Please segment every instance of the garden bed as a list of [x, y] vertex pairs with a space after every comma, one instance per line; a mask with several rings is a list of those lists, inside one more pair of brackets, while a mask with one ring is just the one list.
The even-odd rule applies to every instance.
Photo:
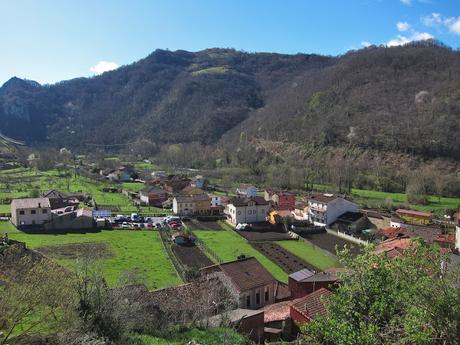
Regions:
[[204, 267], [208, 266], [213, 265], [213, 262], [204, 254], [202, 252], [197, 246], [182, 246], [174, 244], [172, 246], [172, 250], [174, 254], [181, 264], [190, 268], [198, 270]]
[[312, 270], [318, 271], [318, 268], [306, 262], [300, 258], [279, 245], [275, 243], [270, 243], [263, 242], [259, 243], [251, 243], [252, 246], [280, 267], [287, 273], [290, 274], [296, 272], [305, 268]]
[[335, 255], [337, 254], [337, 250], [343, 250], [345, 246], [350, 249], [351, 255], [356, 256], [361, 253], [361, 246], [352, 242], [346, 240], [330, 234], [324, 232], [322, 233], [312, 234], [300, 233], [299, 235], [301, 236], [313, 244], [313, 245], [323, 249]]

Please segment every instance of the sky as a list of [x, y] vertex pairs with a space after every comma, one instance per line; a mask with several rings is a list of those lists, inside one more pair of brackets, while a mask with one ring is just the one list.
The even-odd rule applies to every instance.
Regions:
[[337, 55], [372, 44], [398, 45], [419, 39], [435, 38], [456, 49], [460, 47], [460, 0], [184, 0], [128, 0], [0, 0], [0, 85], [13, 76], [35, 80], [43, 84], [79, 77], [89, 77], [141, 59], [156, 49], [184, 50], [195, 51], [213, 47], [233, 48], [250, 52], [313, 53], [328, 55]]

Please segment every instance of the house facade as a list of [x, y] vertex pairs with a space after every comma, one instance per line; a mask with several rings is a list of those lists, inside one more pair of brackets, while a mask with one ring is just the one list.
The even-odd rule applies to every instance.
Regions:
[[235, 193], [241, 197], [251, 198], [252, 197], [256, 197], [257, 193], [257, 189], [255, 186], [246, 184], [241, 184], [237, 189]]
[[271, 202], [275, 209], [280, 210], [294, 210], [296, 201], [295, 194], [293, 193], [282, 191], [283, 192], [278, 192], [270, 190], [266, 190], [264, 194], [264, 197], [266, 201]]
[[24, 199], [14, 199], [11, 203], [11, 223], [18, 228], [30, 226], [41, 226], [47, 222], [51, 221], [51, 207], [50, 202], [48, 198], [28, 198]]
[[432, 215], [431, 213], [423, 212], [412, 210], [399, 209], [395, 211], [397, 217], [401, 219], [407, 223], [413, 224], [426, 225], [431, 223]]
[[268, 202], [262, 197], [256, 197], [244, 198], [236, 197], [231, 199], [226, 206], [224, 213], [226, 214], [228, 222], [234, 225], [241, 223], [254, 223], [266, 221], [266, 219], [270, 206]]
[[179, 215], [207, 215], [211, 213], [211, 198], [206, 194], [195, 194], [197, 195], [179, 196], [174, 197], [173, 202], [173, 213]]
[[232, 295], [239, 308], [252, 309], [258, 309], [266, 305], [275, 303], [276, 299], [276, 290], [279, 282], [253, 257], [249, 257], [230, 262], [204, 268], [202, 271], [209, 275], [218, 277], [228, 289]]
[[336, 221], [339, 217], [347, 212], [351, 212], [355, 213], [359, 212], [359, 206], [356, 204], [341, 197], [335, 196], [332, 194], [318, 194], [308, 198], [307, 200], [308, 220], [316, 226], [328, 226]]
[[163, 202], [167, 200], [167, 192], [162, 189], [153, 187], [149, 189], [140, 191], [140, 199], [143, 204], [153, 206], [161, 206]]
[[195, 204], [193, 198], [190, 196], [175, 196], [173, 200], [173, 213], [177, 215], [191, 215], [195, 213]]

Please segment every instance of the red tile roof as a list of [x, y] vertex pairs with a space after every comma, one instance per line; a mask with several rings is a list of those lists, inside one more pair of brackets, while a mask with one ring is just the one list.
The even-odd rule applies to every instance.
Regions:
[[311, 320], [318, 316], [323, 316], [327, 314], [326, 304], [328, 299], [332, 296], [332, 292], [324, 288], [321, 288], [296, 301], [292, 306], [294, 309], [305, 317]]
[[403, 228], [393, 227], [389, 227], [381, 231], [383, 235], [390, 239], [407, 235], [407, 229]]
[[439, 242], [446, 243], [455, 244], [456, 236], [455, 234], [451, 233], [449, 234], [439, 234], [434, 236], [433, 239], [434, 242]]
[[395, 238], [393, 239], [389, 239], [385, 241], [380, 244], [375, 248], [374, 253], [378, 254], [382, 253], [386, 253], [388, 256], [392, 257], [400, 255], [404, 250], [408, 248], [410, 243], [411, 239], [407, 238]]

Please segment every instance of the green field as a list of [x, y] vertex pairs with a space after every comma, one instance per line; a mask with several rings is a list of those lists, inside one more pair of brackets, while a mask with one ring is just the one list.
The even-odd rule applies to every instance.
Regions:
[[300, 240], [296, 241], [277, 241], [276, 243], [314, 266], [322, 270], [333, 267], [336, 267], [340, 265], [337, 259], [324, 253], [323, 251], [304, 241]]
[[[36, 189], [41, 193], [45, 192], [51, 189], [56, 189], [65, 193], [74, 192], [82, 192], [90, 194], [96, 201], [97, 205], [108, 205], [117, 207], [123, 213], [130, 213], [137, 212], [137, 208], [127, 196], [117, 193], [104, 192], [103, 189], [107, 187], [113, 187], [114, 185], [107, 182], [94, 181], [88, 178], [80, 176], [68, 176], [56, 170], [40, 171], [33, 169], [18, 168], [17, 169], [0, 172], [0, 178], [6, 181], [4, 191], [0, 191], [0, 200], [16, 198], [30, 197], [33, 190]], [[140, 211], [147, 214], [160, 213], [171, 213], [171, 210], [142, 206]], [[126, 183], [121, 186], [134, 191], [142, 189], [145, 186], [141, 183]], [[9, 212], [9, 204], [4, 203], [0, 205], [0, 213]], [[10, 189], [6, 192], [5, 189]]]
[[[460, 198], [455, 198], [441, 197], [440, 199], [436, 196], [428, 196], [428, 205], [421, 205], [411, 204], [408, 202], [406, 194], [402, 193], [396, 193], [384, 192], [352, 188], [352, 194], [353, 200], [362, 205], [366, 205], [370, 207], [378, 207], [384, 205], [387, 200], [391, 200], [393, 206], [402, 206], [421, 211], [439, 211], [449, 209], [457, 209], [460, 205]], [[314, 185], [314, 188], [319, 191], [329, 192], [334, 190], [331, 186], [321, 185]]]
[[236, 260], [239, 255], [243, 254], [247, 256], [253, 256], [280, 281], [287, 282], [287, 274], [278, 266], [251, 246], [246, 240], [232, 230], [217, 231], [203, 230], [195, 230], [194, 234], [208, 246], [212, 250], [217, 253], [220, 258], [224, 261], [231, 261]]
[[156, 337], [145, 335], [133, 335], [132, 337], [133, 343], [140, 345], [180, 345], [187, 344], [192, 341], [193, 341], [199, 344], [208, 345], [245, 345], [249, 343], [247, 339], [242, 335], [238, 333], [235, 329], [225, 328], [221, 328], [199, 329], [195, 328], [190, 330], [173, 330], [163, 337]]
[[159, 288], [176, 285], [181, 282], [163, 247], [157, 231], [123, 231], [119, 230], [113, 231], [107, 230], [95, 233], [61, 234], [52, 235], [48, 234], [26, 234], [17, 230], [8, 223], [2, 222], [0, 226], [0, 233], [8, 232], [11, 239], [26, 242], [27, 246], [33, 249], [46, 249], [46, 254], [64, 266], [70, 268], [74, 267], [76, 259], [73, 255], [76, 248], [68, 244], [82, 244], [86, 243], [97, 244], [103, 244], [108, 250], [100, 260], [104, 276], [110, 286], [117, 286], [121, 277], [127, 272], [135, 271], [139, 278], [151, 289]]

